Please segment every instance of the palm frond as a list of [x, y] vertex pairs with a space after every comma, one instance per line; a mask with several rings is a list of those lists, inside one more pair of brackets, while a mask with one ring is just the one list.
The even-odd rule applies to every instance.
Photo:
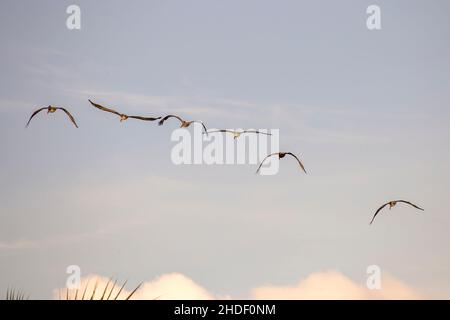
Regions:
[[[58, 295], [60, 300], [64, 299], [69, 300], [129, 300], [139, 289], [143, 285], [141, 283], [130, 293], [125, 297], [121, 297], [127, 282], [126, 280], [119, 288], [117, 279], [113, 279], [111, 276], [108, 280], [104, 288], [99, 288], [99, 280], [97, 279], [91, 293], [88, 293], [89, 289], [89, 284], [91, 279], [89, 279], [84, 288], [71, 289], [74, 290], [74, 294], [70, 289], [66, 289], [66, 293], [64, 298], [62, 297], [61, 290], [58, 291]], [[79, 293], [83, 292], [81, 296], [79, 298]], [[6, 294], [11, 295], [10, 292]]]
[[142, 282], [127, 296], [125, 300], [129, 300], [140, 287], [141, 287], [142, 283]]
[[27, 295], [22, 291], [11, 288], [8, 287], [6, 291], [6, 300], [27, 300], [29, 299], [29, 295]]

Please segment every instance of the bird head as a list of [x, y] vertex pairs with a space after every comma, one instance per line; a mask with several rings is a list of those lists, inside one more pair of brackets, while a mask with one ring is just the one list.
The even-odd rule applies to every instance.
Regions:
[[120, 122], [124, 121], [128, 119], [128, 116], [127, 116], [123, 114], [121, 115], [120, 116]]

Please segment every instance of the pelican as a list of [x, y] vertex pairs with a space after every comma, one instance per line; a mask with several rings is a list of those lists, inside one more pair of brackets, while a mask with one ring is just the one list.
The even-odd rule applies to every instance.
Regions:
[[175, 118], [179, 120], [181, 124], [180, 127], [181, 128], [185, 128], [189, 127], [192, 123], [199, 123], [202, 125], [205, 132], [208, 136], [208, 132], [206, 127], [203, 122], [199, 120], [187, 121], [183, 120], [181, 117], [174, 115], [167, 115], [159, 121], [158, 125], [161, 126], [165, 123], [164, 122], [170, 118]]
[[256, 172], [257, 174], [265, 161], [265, 160], [272, 156], [277, 155], [278, 155], [279, 159], [281, 159], [285, 157], [286, 155], [290, 155], [296, 159], [300, 166], [300, 167], [305, 173], [306, 175], [306, 171], [304, 167], [304, 166], [297, 156], [290, 152], [279, 152], [277, 153], [273, 153], [265, 157], [261, 163], [260, 164]]
[[120, 118], [120, 122], [127, 120], [129, 118], [141, 120], [146, 121], [154, 121], [159, 119], [162, 117], [153, 118], [155, 117], [149, 117], [135, 116], [131, 116], [117, 112], [117, 111], [110, 109], [95, 103], [90, 100], [88, 100], [93, 106], [103, 111], [109, 112], [118, 115]]
[[392, 200], [383, 205], [379, 208], [378, 208], [373, 217], [370, 223], [371, 225], [377, 215], [382, 209], [388, 205], [389, 205], [389, 210], [394, 207], [397, 203], [405, 203], [410, 205], [417, 209], [424, 211], [424, 209], [419, 207], [412, 203], [408, 201], [402, 200]]
[[268, 135], [272, 135], [269, 133], [261, 132], [257, 130], [248, 130], [238, 131], [232, 130], [222, 129], [220, 130], [213, 130], [206, 132], [209, 133], [219, 133], [217, 132], [225, 133], [229, 133], [233, 134], [234, 139], [240, 138], [239, 137], [243, 134], [248, 133], [261, 134]]
[[57, 110], [61, 110], [64, 111], [76, 128], [78, 128], [78, 126], [73, 116], [64, 108], [60, 107], [56, 107], [49, 105], [48, 107], [44, 107], [37, 110], [33, 112], [26, 125], [27, 128], [35, 115], [44, 110], [47, 110], [47, 114], [51, 113], [55, 113]]

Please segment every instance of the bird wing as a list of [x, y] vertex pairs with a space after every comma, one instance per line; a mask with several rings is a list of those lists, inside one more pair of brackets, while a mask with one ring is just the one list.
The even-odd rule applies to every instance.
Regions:
[[294, 154], [290, 152], [289, 152], [285, 154], [288, 154], [294, 157], [298, 162], [300, 166], [305, 173], [305, 174], [307, 173], [304, 166], [298, 157]]
[[216, 133], [220, 132], [225, 133], [234, 133], [234, 131], [223, 129], [219, 129], [221, 130], [211, 130], [206, 133]]
[[56, 108], [63, 111], [64, 111], [68, 117], [69, 117], [71, 121], [75, 126], [77, 129], [78, 127], [78, 126], [74, 118], [70, 112], [64, 108], [60, 107], [61, 108]]
[[183, 121], [179, 116], [173, 115], [168, 115], [166, 116], [159, 121], [158, 125], [161, 125], [159, 126], [163, 125], [164, 122], [170, 118], [172, 118], [172, 117], [177, 119], [181, 122], [183, 122]]
[[205, 130], [206, 135], [208, 135], [208, 131], [206, 127], [202, 121], [200, 120], [195, 120], [191, 122], [194, 123], [198, 123], [202, 125], [204, 130]]
[[247, 133], [252, 133], [261, 134], [268, 135], [272, 135], [271, 133], [261, 132], [257, 130], [245, 130], [241, 132], [242, 134]]
[[408, 204], [416, 208], [417, 209], [424, 211], [424, 209], [419, 207], [412, 203], [408, 201], [402, 200], [398, 200], [395, 202], [400, 202]]
[[146, 121], [153, 121], [161, 119], [161, 117], [150, 117], [134, 116], [129, 116], [129, 118], [130, 118]]
[[95, 103], [90, 100], [88, 100], [93, 106], [103, 111], [104, 111], [116, 114], [117, 115], [121, 116], [122, 115], [118, 112], [112, 109], [107, 108], [101, 105]]
[[48, 109], [48, 107], [44, 107], [42, 108], [41, 108], [33, 112], [33, 113], [29, 119], [26, 125], [27, 128], [30, 123], [33, 117], [37, 114], [43, 110]]
[[273, 153], [271, 154], [270, 154], [263, 159], [260, 164], [256, 172], [256, 174], [258, 173], [261, 167], [265, 161], [265, 160], [274, 155], [280, 154], [278, 153]]
[[378, 208], [373, 217], [370, 223], [371, 224], [372, 224], [375, 218], [380, 211], [389, 204], [389, 202], [383, 205], [379, 208]]

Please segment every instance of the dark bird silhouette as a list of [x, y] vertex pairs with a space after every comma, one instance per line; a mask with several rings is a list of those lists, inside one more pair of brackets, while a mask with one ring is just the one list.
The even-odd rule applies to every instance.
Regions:
[[207, 128], [206, 127], [203, 122], [199, 120], [187, 121], [183, 120], [181, 117], [174, 115], [168, 115], [166, 116], [160, 120], [158, 124], [161, 126], [165, 123], [164, 122], [170, 118], [175, 118], [179, 120], [181, 124], [180, 127], [181, 128], [185, 128], [189, 127], [192, 123], [198, 123], [202, 125], [205, 133], [208, 134]]
[[222, 129], [218, 130], [213, 130], [206, 132], [209, 133], [229, 133], [233, 134], [234, 139], [235, 139], [239, 138], [242, 134], [251, 133], [258, 134], [271, 135], [270, 133], [262, 132], [261, 132], [257, 130], [248, 130], [238, 131], [225, 129]]
[[272, 156], [277, 155], [278, 155], [279, 159], [281, 159], [285, 157], [286, 155], [290, 155], [296, 159], [300, 166], [300, 167], [305, 173], [306, 175], [306, 171], [304, 166], [300, 160], [297, 156], [290, 152], [279, 152], [277, 153], [273, 153], [265, 157], [261, 163], [260, 164], [256, 172], [257, 174], [265, 161], [265, 160]]
[[425, 211], [424, 210], [424, 209], [419, 207], [412, 203], [408, 201], [402, 200], [392, 200], [394, 201], [390, 201], [378, 208], [373, 217], [370, 223], [371, 224], [372, 224], [375, 218], [380, 211], [388, 205], [389, 205], [389, 209], [391, 209], [393, 207], [398, 203], [405, 203], [410, 205], [419, 210]]
[[98, 109], [118, 115], [120, 118], [120, 122], [127, 120], [129, 118], [141, 120], [146, 121], [154, 121], [159, 119], [162, 117], [148, 117], [136, 116], [132, 116], [121, 113], [118, 112], [114, 110], [103, 106], [93, 102], [90, 100], [88, 100], [92, 105]]
[[28, 127], [32, 119], [40, 112], [44, 110], [47, 110], [47, 114], [51, 113], [55, 113], [58, 110], [62, 110], [69, 118], [76, 128], [78, 128], [78, 126], [74, 118], [69, 111], [68, 112], [65, 108], [59, 107], [54, 107], [50, 105], [48, 107], [44, 107], [37, 110], [33, 112], [26, 125], [26, 127]]

